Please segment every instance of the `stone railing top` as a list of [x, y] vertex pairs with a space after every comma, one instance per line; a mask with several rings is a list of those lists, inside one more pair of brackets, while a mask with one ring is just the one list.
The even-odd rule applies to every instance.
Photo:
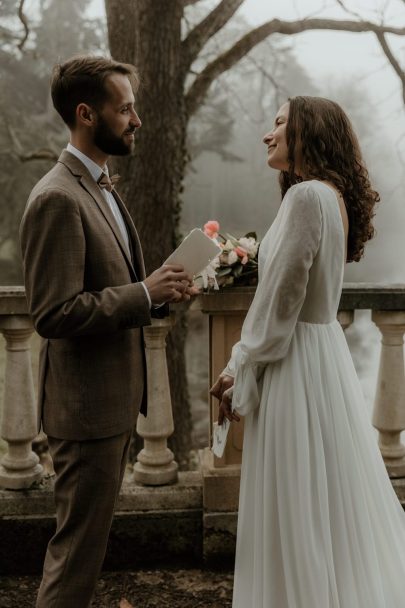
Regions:
[[[344, 283], [340, 302], [339, 310], [345, 310], [366, 309], [388, 311], [405, 310], [405, 284], [361, 283]], [[204, 293], [197, 297], [192, 306], [193, 310], [200, 310], [206, 313], [234, 313], [248, 309], [255, 293], [255, 287], [229, 287]]]
[[25, 293], [25, 288], [22, 286], [0, 286], [0, 315], [27, 315], [28, 313], [27, 303]]
[[[341, 310], [369, 309], [387, 311], [405, 310], [405, 284], [361, 283], [344, 283], [339, 308]], [[192, 305], [193, 309], [208, 313], [234, 312], [243, 311], [248, 309], [255, 293], [255, 287], [229, 287], [214, 291], [207, 292], [198, 296]], [[0, 315], [28, 315], [24, 286], [0, 286]]]
[[344, 310], [367, 309], [385, 311], [405, 311], [405, 284], [389, 284], [357, 283], [344, 283], [340, 302], [339, 306], [339, 310]]

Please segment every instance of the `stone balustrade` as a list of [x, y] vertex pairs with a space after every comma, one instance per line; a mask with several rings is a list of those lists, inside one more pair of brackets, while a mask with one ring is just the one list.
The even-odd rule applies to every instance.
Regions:
[[340, 311], [351, 312], [357, 309], [370, 309], [372, 320], [381, 332], [381, 347], [379, 367], [374, 404], [372, 423], [379, 433], [379, 444], [390, 478], [405, 478], [405, 448], [400, 438], [401, 432], [405, 430], [405, 377], [404, 354], [405, 314], [405, 285], [382, 286], [367, 284], [347, 284], [343, 292], [340, 304]]
[[[34, 329], [28, 313], [24, 287], [0, 287], [0, 331], [5, 339], [6, 360], [4, 384], [4, 401], [2, 411], [1, 436], [7, 444], [8, 449], [0, 462], [0, 488], [18, 490], [29, 488], [35, 482], [41, 479], [43, 472], [38, 457], [32, 450], [32, 441], [37, 435], [37, 412], [31, 361], [30, 340]], [[138, 417], [137, 431], [144, 438], [145, 446], [138, 456], [138, 461], [134, 468], [134, 481], [150, 486], [174, 483], [177, 479], [177, 465], [174, 461], [173, 453], [167, 448], [167, 439], [174, 431], [165, 349], [165, 337], [173, 321], [171, 317], [166, 319], [152, 319], [152, 325], [144, 329], [147, 368], [148, 404], [148, 417]]]
[[8, 445], [8, 451], [0, 463], [0, 486], [9, 489], [24, 489], [41, 479], [42, 471], [38, 456], [32, 451], [31, 443], [37, 434], [37, 419], [29, 340], [34, 331], [31, 321], [28, 315], [24, 289], [20, 287], [6, 288], [0, 290], [0, 331], [5, 339], [6, 345], [6, 357], [3, 413], [1, 427], [1, 435]]
[[175, 483], [178, 478], [178, 466], [174, 459], [173, 453], [167, 446], [167, 438], [173, 433], [174, 429], [168, 372], [166, 358], [166, 336], [174, 320], [172, 316], [161, 319], [152, 319], [152, 325], [144, 328], [144, 333], [147, 373], [148, 399], [148, 412], [147, 417], [140, 415], [137, 421], [137, 432], [144, 440], [144, 447], [137, 456], [137, 462], [134, 467], [134, 480], [141, 484], [154, 486]]
[[[201, 451], [201, 470], [179, 474], [172, 452], [167, 448], [167, 439], [174, 430], [165, 352], [165, 340], [173, 319], [153, 320], [152, 325], [144, 329], [148, 383], [148, 416], [138, 418], [137, 430], [144, 440], [144, 447], [139, 454], [133, 474], [126, 477], [118, 503], [118, 513], [114, 525], [121, 547], [117, 552], [112, 544], [112, 554], [121, 556], [123, 539], [126, 543], [129, 559], [133, 566], [133, 544], [141, 548], [140, 555], [150, 554], [150, 534], [154, 539], [158, 533], [161, 542], [156, 550], [159, 557], [179, 551], [179, 543], [188, 556], [203, 555], [207, 563], [215, 564], [234, 555], [243, 436], [243, 423], [232, 425], [224, 457], [216, 460], [208, 448]], [[38, 486], [34, 482], [40, 480], [43, 474], [37, 457], [32, 450], [32, 441], [37, 433], [37, 420], [31, 364], [30, 339], [34, 332], [27, 311], [24, 289], [20, 287], [0, 287], [0, 330], [5, 340], [6, 367], [1, 435], [6, 442], [7, 450], [0, 462], [0, 490], [0, 517], [2, 544], [0, 567], [17, 572], [29, 555], [32, 563], [42, 563], [47, 538], [52, 534], [54, 508], [52, 496], [52, 479], [46, 479]], [[353, 322], [356, 309], [372, 310], [372, 318], [381, 333], [381, 352], [372, 422], [378, 430], [380, 447], [396, 493], [405, 509], [405, 447], [401, 441], [401, 433], [405, 428], [405, 380], [403, 338], [405, 330], [405, 285], [394, 286], [345, 284], [338, 317], [343, 328], [347, 330]], [[211, 382], [225, 366], [233, 344], [238, 340], [243, 320], [254, 294], [254, 288], [234, 288], [200, 295], [192, 305], [209, 316], [210, 362]], [[209, 408], [211, 428], [217, 414], [217, 402], [212, 401]], [[49, 521], [49, 529], [43, 539], [43, 528], [38, 525], [38, 514], [41, 522]], [[21, 494], [9, 490], [27, 489], [34, 484], [32, 489]], [[21, 524], [22, 519], [29, 522], [29, 534]]]
[[[405, 429], [405, 382], [404, 359], [405, 307], [405, 285], [393, 285], [345, 284], [339, 308], [339, 319], [344, 330], [353, 323], [355, 309], [368, 309], [372, 311], [372, 319], [381, 332], [381, 354], [372, 422], [379, 432], [379, 445], [391, 478], [405, 478], [405, 447], [401, 440], [401, 434]], [[28, 488], [42, 477], [42, 468], [30, 444], [37, 434], [37, 420], [29, 341], [34, 331], [28, 315], [24, 289], [20, 287], [0, 287], [0, 330], [5, 340], [6, 366], [1, 434], [8, 448], [0, 463], [0, 487], [16, 490]], [[149, 413], [147, 418], [139, 416], [137, 430], [144, 440], [144, 446], [134, 467], [134, 482], [152, 486], [176, 483], [178, 473], [173, 454], [167, 447], [167, 439], [174, 431], [165, 350], [165, 340], [173, 319], [154, 320], [151, 326], [144, 329], [147, 365]], [[194, 303], [194, 307], [209, 315], [210, 339], [210, 381], [214, 379], [226, 364], [233, 344], [238, 340], [243, 319], [253, 297], [254, 288], [233, 288], [201, 295]], [[223, 459], [213, 458], [208, 450], [205, 455], [205, 466], [216, 474], [222, 469], [228, 484], [238, 486], [243, 437], [243, 424], [233, 425]], [[217, 413], [217, 405], [213, 400], [210, 405], [211, 429]]]
[[[355, 310], [367, 309], [372, 311], [372, 319], [381, 332], [381, 350], [379, 371], [374, 406], [373, 423], [379, 432], [379, 444], [388, 472], [392, 478], [405, 478], [405, 447], [400, 439], [401, 432], [405, 430], [405, 381], [404, 358], [405, 308], [405, 285], [350, 284], [345, 283], [339, 307], [338, 319], [345, 330], [353, 323]], [[244, 317], [254, 295], [254, 288], [241, 287], [210, 292], [202, 295], [193, 306], [209, 316], [210, 348], [210, 383], [223, 370], [229, 358], [232, 346], [239, 338]], [[205, 456], [205, 467], [216, 474], [222, 468], [227, 470], [226, 475], [228, 480], [241, 461], [243, 437], [243, 423], [231, 426], [225, 451], [222, 458], [217, 458], [208, 453]], [[217, 401], [210, 398], [210, 414], [211, 426], [217, 415]]]

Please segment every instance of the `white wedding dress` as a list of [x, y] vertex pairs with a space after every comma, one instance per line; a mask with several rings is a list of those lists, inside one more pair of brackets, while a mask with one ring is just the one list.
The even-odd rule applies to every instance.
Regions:
[[331, 187], [316, 180], [301, 183], [290, 188], [270, 229], [262, 242], [259, 255], [259, 284], [242, 329], [241, 340], [234, 346], [231, 359], [225, 372], [235, 376], [233, 407], [246, 416], [242, 467], [233, 604], [233, 608], [405, 608], [405, 515], [388, 478], [343, 331], [336, 318], [342, 285], [345, 259], [345, 238], [337, 196]]

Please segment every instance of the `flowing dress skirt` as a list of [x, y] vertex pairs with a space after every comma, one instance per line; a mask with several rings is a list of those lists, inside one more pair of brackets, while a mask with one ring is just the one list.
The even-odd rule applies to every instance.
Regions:
[[327, 324], [297, 323], [289, 352], [285, 358], [268, 366], [264, 373], [260, 406], [246, 417], [241, 482], [233, 608], [405, 608], [405, 515], [393, 489], [385, 468], [343, 331], [337, 321]]

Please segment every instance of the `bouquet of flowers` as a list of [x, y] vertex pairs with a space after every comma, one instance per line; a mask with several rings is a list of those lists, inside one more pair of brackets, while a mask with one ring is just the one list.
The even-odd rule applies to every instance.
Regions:
[[234, 285], [253, 285], [257, 283], [258, 263], [258, 255], [259, 243], [255, 232], [249, 232], [244, 237], [237, 238], [229, 234], [223, 235], [219, 233], [220, 228], [219, 223], [214, 220], [210, 220], [204, 226], [204, 233], [218, 243], [223, 250], [210, 264], [203, 272], [202, 276], [204, 289], [219, 289], [219, 286]]

